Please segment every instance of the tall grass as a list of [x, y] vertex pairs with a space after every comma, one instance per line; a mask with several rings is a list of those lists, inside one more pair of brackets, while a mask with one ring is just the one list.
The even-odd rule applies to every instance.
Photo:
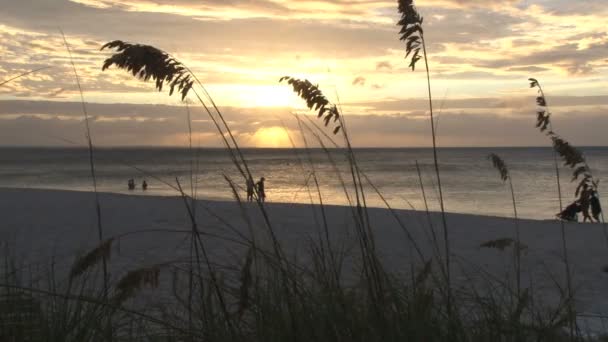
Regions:
[[[95, 165], [95, 157], [93, 141], [90, 128], [89, 117], [82, 87], [78, 73], [72, 55], [71, 48], [62, 30], [61, 32], [62, 38], [70, 60], [76, 84], [77, 84], [80, 97], [85, 126], [89, 160], [89, 168], [93, 185], [93, 190], [95, 198], [96, 219], [97, 227], [98, 241], [103, 245], [105, 244], [103, 231], [101, 205], [97, 185], [97, 179]], [[109, 278], [106, 253], [101, 253], [103, 277], [103, 298], [107, 301], [109, 293]], [[107, 325], [108, 340], [112, 341], [112, 323], [109, 319], [106, 323]], [[70, 283], [67, 290], [68, 294], [70, 290]], [[73, 279], [70, 276], [70, 281]]]
[[[521, 270], [521, 252], [524, 247], [521, 241], [520, 232], [520, 226], [516, 202], [515, 192], [514, 190], [512, 178], [507, 165], [499, 155], [493, 153], [488, 156], [495, 169], [499, 172], [500, 178], [504, 183], [508, 182], [508, 184], [512, 202], [515, 232], [515, 239], [513, 245], [513, 254], [515, 270], [516, 294], [516, 299], [517, 303], [525, 299], [522, 297]], [[514, 323], [515, 324], [520, 325], [520, 313]], [[488, 243], [481, 246], [488, 246]], [[524, 297], [528, 295], [526, 291]], [[519, 328], [516, 329], [519, 333]]]
[[368, 290], [374, 301], [374, 305], [382, 305], [384, 301], [382, 294], [384, 290], [382, 270], [376, 256], [374, 237], [371, 224], [369, 217], [365, 194], [362, 181], [362, 173], [357, 163], [347, 131], [343, 117], [339, 111], [337, 105], [331, 103], [325, 96], [317, 85], [313, 85], [309, 80], [303, 80], [287, 76], [280, 78], [279, 82], [286, 80], [293, 89], [306, 103], [309, 109], [313, 109], [317, 112], [317, 116], [323, 120], [326, 127], [333, 121], [335, 125], [332, 131], [335, 136], [341, 131], [346, 145], [346, 155], [351, 173], [353, 187], [355, 191], [357, 214], [353, 216], [357, 226], [357, 233], [363, 265], [363, 270], [369, 277], [367, 278], [369, 287]]
[[[553, 155], [554, 159], [554, 167], [556, 176], [560, 213], [563, 209], [562, 189], [560, 173], [558, 161], [558, 155], [564, 160], [564, 164], [574, 169], [572, 179], [572, 181], [580, 180], [575, 193], [577, 197], [583, 188], [597, 191], [598, 182], [594, 180], [590, 169], [585, 160], [583, 154], [567, 142], [554, 131], [551, 118], [551, 113], [548, 102], [541, 84], [537, 79], [530, 78], [530, 87], [538, 89], [538, 95], [535, 102], [538, 106], [536, 127], [550, 138], [554, 151]], [[576, 315], [573, 302], [574, 297], [568, 252], [566, 232], [564, 221], [560, 220], [561, 235], [562, 241], [562, 248], [566, 273], [567, 296], [568, 298], [570, 338], [574, 339], [574, 330], [577, 329], [576, 324]], [[590, 196], [590, 192], [585, 191], [580, 195]]]
[[514, 253], [516, 281], [517, 297], [519, 298], [521, 291], [521, 253], [522, 245], [520, 237], [520, 229], [515, 194], [513, 186], [512, 178], [506, 163], [504, 161], [499, 155], [493, 153], [488, 156], [494, 166], [500, 174], [500, 179], [504, 182], [508, 182], [512, 202], [515, 230], [515, 243], [513, 247]]
[[[447, 279], [448, 293], [448, 310], [451, 311], [451, 287], [450, 254], [450, 246], [447, 221], [445, 213], [443, 194], [437, 150], [436, 138], [435, 121], [434, 117], [430, 75], [426, 44], [422, 24], [424, 19], [419, 13], [416, 8], [413, 0], [398, 0], [398, 7], [401, 18], [397, 24], [401, 26], [400, 35], [400, 40], [406, 41], [406, 58], [411, 56], [410, 62], [410, 66], [413, 72], [419, 59], [424, 59], [426, 72], [430, 118], [433, 153], [433, 158], [439, 196], [443, 232], [445, 256], [445, 270]], [[422, 49], [422, 57], [420, 54]]]
[[47, 67], [43, 67], [24, 72], [15, 76], [0, 82], [0, 87], [5, 85], [11, 82], [20, 78], [37, 72], [40, 71], [51, 68], [50, 66], [45, 66]]

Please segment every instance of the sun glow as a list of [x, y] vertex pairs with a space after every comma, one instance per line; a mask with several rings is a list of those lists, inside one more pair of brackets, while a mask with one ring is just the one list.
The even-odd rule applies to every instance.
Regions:
[[280, 85], [229, 85], [225, 86], [221, 85], [210, 86], [213, 95], [221, 100], [220, 103], [229, 103], [235, 106], [244, 107], [283, 107], [297, 109], [301, 109], [305, 108], [305, 104], [293, 93], [290, 86], [282, 84]]
[[253, 142], [256, 147], [275, 148], [288, 147], [290, 146], [290, 142], [288, 133], [281, 127], [274, 126], [272, 127], [264, 127], [257, 130], [253, 137]]

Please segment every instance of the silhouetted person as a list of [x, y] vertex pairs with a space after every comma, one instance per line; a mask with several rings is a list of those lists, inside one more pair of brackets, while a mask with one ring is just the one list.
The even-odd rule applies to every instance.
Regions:
[[597, 193], [594, 191], [591, 196], [590, 201], [590, 205], [592, 213], [593, 218], [598, 222], [600, 221], [600, 215], [602, 212], [601, 206]]
[[135, 183], [133, 179], [129, 179], [128, 182], [128, 189], [130, 190], [134, 190], [135, 186]]
[[146, 181], [147, 180], [143, 180], [142, 186], [142, 190], [145, 190], [143, 191], [147, 190], [148, 185]]
[[250, 175], [246, 182], [247, 200], [249, 202], [253, 201], [254, 189], [255, 186], [253, 178]]
[[266, 195], [265, 194], [265, 184], [264, 186], [265, 178], [263, 177], [261, 177], [260, 181], [257, 182], [257, 190], [260, 201], [264, 202], [265, 200]]
[[583, 217], [583, 222], [585, 222], [589, 219], [589, 222], [594, 222], [593, 221], [589, 213], [590, 202], [592, 195], [593, 191], [585, 184], [580, 194], [579, 203], [580, 203], [580, 207]]
[[581, 207], [578, 201], [576, 201], [569, 205], [558, 214], [556, 216], [561, 219], [567, 221], [576, 222], [577, 220], [577, 213], [581, 211]]

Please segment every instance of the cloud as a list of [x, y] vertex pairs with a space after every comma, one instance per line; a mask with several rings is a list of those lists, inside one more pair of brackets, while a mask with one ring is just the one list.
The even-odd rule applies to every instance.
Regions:
[[535, 52], [514, 58], [506, 58], [483, 62], [479, 63], [480, 66], [487, 68], [499, 68], [523, 66], [554, 65], [566, 69], [570, 75], [586, 75], [590, 73], [594, 70], [590, 63], [601, 61], [605, 61], [608, 49], [608, 39], [602, 42], [590, 44], [587, 48], [579, 49], [579, 44], [576, 42], [565, 44], [543, 51]]
[[507, 70], [511, 71], [520, 72], [534, 73], [538, 73], [548, 71], [551, 69], [535, 66], [521, 66], [519, 67], [511, 67]]
[[381, 61], [376, 63], [376, 70], [380, 70], [384, 69], [388, 70], [392, 70], [393, 68], [390, 62], [391, 61]]
[[[513, 114], [522, 115], [535, 114], [535, 95], [528, 96], [516, 96], [510, 97], [450, 99], [435, 99], [433, 105], [437, 108], [442, 107], [446, 111], [460, 111], [464, 110], [485, 111], [495, 111], [499, 109], [506, 110]], [[345, 103], [344, 105], [356, 108], [365, 108], [369, 112], [420, 112], [424, 113], [428, 108], [428, 100], [421, 98], [414, 98], [410, 99], [386, 99], [377, 101], [355, 102]], [[604, 106], [608, 107], [608, 96], [551, 96], [550, 101], [552, 108], [556, 109], [562, 107], [593, 107]]]
[[588, 14], [599, 14], [608, 12], [605, 1], [601, 0], [584, 0], [584, 6], [581, 6], [580, 3], [566, 0], [543, 0], [538, 2], [538, 5], [543, 7], [545, 11], [553, 15], [560, 16], [585, 15]]
[[[478, 99], [446, 101], [446, 108], [439, 117], [438, 137], [441, 146], [503, 146], [548, 145], [547, 138], [535, 129], [534, 106], [525, 108], [525, 112], [507, 115], [501, 109], [519, 100]], [[94, 143], [99, 146], [135, 145], [164, 146], [181, 146], [185, 143], [188, 130], [185, 108], [181, 106], [120, 104], [100, 104], [90, 103], [89, 111], [92, 117], [91, 126]], [[84, 126], [78, 103], [65, 102], [11, 101], [0, 101], [0, 145], [70, 145], [67, 140], [84, 145]], [[348, 110], [348, 127], [355, 146], [429, 146], [428, 118], [422, 105], [415, 105], [417, 100], [412, 100], [413, 105], [400, 108], [402, 112], [392, 107], [381, 107], [379, 102], [376, 107], [393, 113], [384, 115], [366, 114]], [[554, 110], [554, 123], [560, 127], [560, 132], [575, 145], [599, 145], [608, 144], [608, 137], [603, 133], [608, 121], [604, 114], [608, 106], [608, 99], [597, 97], [582, 98], [556, 97], [552, 103]], [[252, 138], [264, 128], [283, 127], [283, 123], [293, 132], [298, 132], [297, 122], [283, 109], [226, 107], [222, 109], [237, 139], [245, 146], [254, 146], [258, 143]], [[192, 126], [197, 138], [203, 146], [221, 146], [221, 141], [212, 124], [200, 108], [192, 107]], [[47, 107], [50, 114], [41, 115], [40, 111]], [[404, 108], [411, 112], [405, 114]], [[577, 104], [586, 105], [579, 108]], [[516, 106], [514, 112], [520, 111]]]
[[352, 81], [352, 85], [357, 86], [361, 86], [365, 85], [366, 80], [365, 77], [359, 76]]

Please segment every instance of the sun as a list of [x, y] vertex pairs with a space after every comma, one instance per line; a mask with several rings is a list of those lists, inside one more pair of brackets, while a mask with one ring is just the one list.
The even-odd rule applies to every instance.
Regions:
[[253, 137], [253, 142], [256, 147], [269, 148], [278, 148], [289, 147], [291, 143], [290, 142], [289, 136], [285, 129], [277, 126], [270, 127], [264, 127], [257, 130]]

